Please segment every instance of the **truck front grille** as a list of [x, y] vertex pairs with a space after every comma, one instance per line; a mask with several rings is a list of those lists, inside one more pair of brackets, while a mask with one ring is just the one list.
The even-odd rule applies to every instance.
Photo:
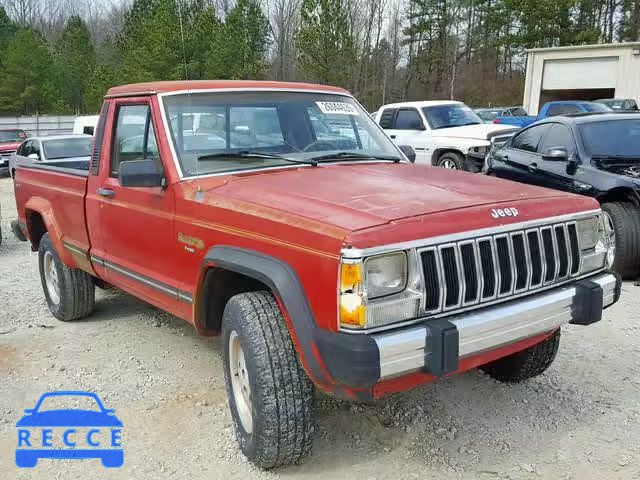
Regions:
[[480, 304], [535, 290], [566, 280], [579, 274], [581, 257], [575, 221], [557, 224], [470, 239], [419, 249], [425, 288], [424, 312], [437, 313]]

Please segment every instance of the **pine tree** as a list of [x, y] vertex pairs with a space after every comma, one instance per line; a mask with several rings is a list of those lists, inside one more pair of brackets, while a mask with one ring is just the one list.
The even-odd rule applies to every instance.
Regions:
[[6, 49], [3, 60], [3, 69], [0, 84], [0, 111], [30, 114], [51, 112], [62, 113], [68, 110], [64, 102], [60, 101], [58, 93], [60, 88], [59, 77], [59, 72], [48, 46], [40, 34], [30, 29], [22, 29], [16, 33]]
[[89, 77], [95, 66], [95, 53], [89, 31], [84, 21], [79, 16], [72, 16], [68, 21], [57, 45], [58, 61], [61, 67], [65, 102], [77, 113], [84, 111], [84, 101], [85, 93], [89, 85]]
[[299, 53], [299, 63], [303, 70], [311, 79], [325, 83], [351, 88], [354, 76], [354, 67], [356, 63], [356, 55], [355, 42], [349, 26], [348, 17], [344, 3], [340, 0], [303, 0], [301, 10], [301, 24], [296, 36], [296, 43]]

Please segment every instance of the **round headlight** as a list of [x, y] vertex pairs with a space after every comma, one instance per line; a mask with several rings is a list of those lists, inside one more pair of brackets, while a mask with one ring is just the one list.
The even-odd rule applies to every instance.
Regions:
[[407, 258], [404, 252], [377, 256], [366, 259], [364, 263], [365, 277], [365, 285], [367, 296], [370, 299], [389, 295], [403, 291], [406, 287], [407, 281]]

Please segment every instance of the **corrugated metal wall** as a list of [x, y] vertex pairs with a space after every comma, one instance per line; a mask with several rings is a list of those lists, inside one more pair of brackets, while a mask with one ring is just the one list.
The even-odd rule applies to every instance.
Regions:
[[72, 133], [76, 116], [72, 115], [41, 115], [37, 116], [0, 116], [0, 129], [16, 128], [20, 128], [26, 131], [28, 136], [44, 136], [51, 135]]

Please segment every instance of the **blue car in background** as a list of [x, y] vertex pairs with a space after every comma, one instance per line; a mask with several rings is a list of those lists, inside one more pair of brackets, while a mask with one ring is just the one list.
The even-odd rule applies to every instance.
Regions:
[[550, 117], [583, 113], [604, 112], [612, 112], [611, 108], [601, 103], [586, 101], [552, 101], [544, 104], [537, 116], [497, 116], [493, 121], [494, 124], [500, 124], [511, 125], [523, 128], [537, 121]]
[[[61, 391], [46, 393], [42, 395], [33, 409], [26, 409], [25, 414], [15, 425], [24, 432], [19, 432], [19, 443], [16, 452], [16, 464], [20, 467], [35, 467], [39, 458], [58, 458], [75, 459], [100, 458], [104, 467], [117, 468], [123, 464], [124, 457], [122, 448], [55, 448], [20, 448], [26, 441], [20, 442], [20, 434], [26, 435], [24, 431], [32, 429], [46, 431], [43, 429], [50, 427], [69, 427], [70, 433], [75, 433], [74, 427], [92, 427], [97, 434], [100, 427], [107, 429], [115, 429], [119, 441], [119, 427], [123, 426], [122, 422], [115, 416], [113, 409], [106, 409], [95, 393], [79, 391]], [[79, 397], [88, 397], [94, 399], [99, 410], [77, 409], [39, 410], [46, 398], [63, 396]], [[91, 435], [87, 435], [87, 447], [94, 445], [91, 440]], [[69, 445], [65, 436], [65, 444]], [[73, 446], [77, 445], [74, 441]]]

